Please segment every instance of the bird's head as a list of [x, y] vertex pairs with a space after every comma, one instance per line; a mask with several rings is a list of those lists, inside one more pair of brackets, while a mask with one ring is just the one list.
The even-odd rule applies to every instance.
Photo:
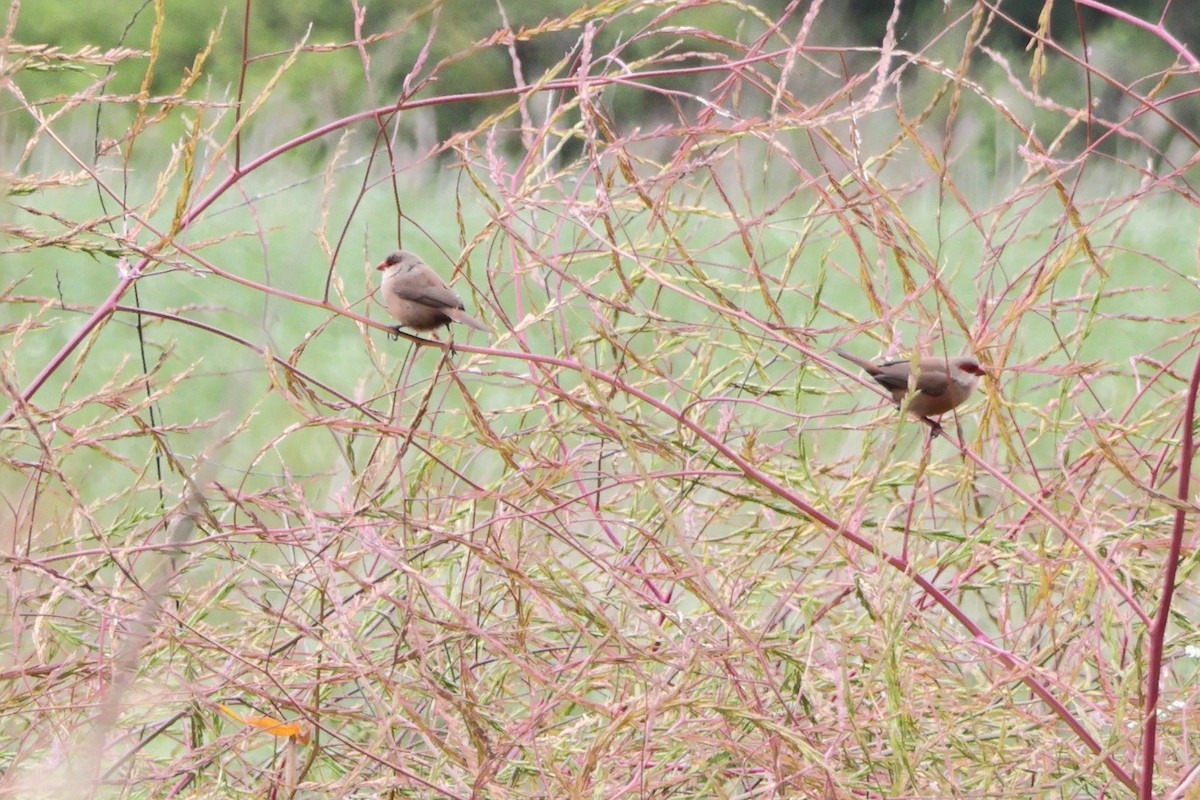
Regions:
[[423, 262], [415, 255], [406, 251], [399, 250], [393, 252], [386, 257], [386, 259], [376, 266], [377, 270], [384, 271], [385, 275], [400, 274], [408, 271], [418, 266]]
[[987, 373], [975, 358], [965, 357], [953, 358], [949, 362], [952, 380], [961, 385], [973, 387], [978, 383], [979, 378]]

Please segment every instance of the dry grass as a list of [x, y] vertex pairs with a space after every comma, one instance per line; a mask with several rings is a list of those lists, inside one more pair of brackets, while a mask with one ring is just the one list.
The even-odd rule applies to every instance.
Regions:
[[[23, 58], [6, 88], [31, 131], [26, 152], [10, 154], [3, 336], [4, 658], [0, 676], [0, 796], [602, 798], [1185, 796], [1196, 772], [1193, 659], [1195, 489], [1190, 480], [1197, 387], [1195, 135], [1174, 117], [1195, 79], [1198, 66], [1152, 24], [1164, 72], [1117, 79], [1041, 31], [1035, 52], [1007, 57], [987, 44], [1008, 22], [980, 2], [915, 52], [889, 31], [880, 48], [818, 47], [814, 32], [834, 10], [805, 3], [780, 22], [748, 21], [741, 40], [719, 40], [676, 25], [687, 5], [614, 2], [606, 14], [547, 21], [521, 38], [566, 29], [577, 43], [553, 72], [510, 91], [505, 111], [426, 148], [408, 138], [425, 107], [480, 99], [438, 94], [439, 63], [417, 62], [400, 97], [292, 137], [266, 123], [275, 84], [234, 104], [104, 96], [99, 87], [35, 105], [20, 94], [21, 74], [54, 57], [81, 66], [136, 58], [136, 52], [52, 54], [8, 42], [7, 59]], [[937, 442], [884, 407], [854, 368], [828, 355], [836, 343], [862, 353], [975, 351], [995, 372]], [[458, 336], [456, 350], [386, 340], [368, 266], [395, 246], [394, 217], [405, 241], [443, 271], [496, 336]], [[634, 14], [669, 46], [641, 63], [594, 49], [597, 28]], [[95, 158], [72, 143], [97, 110], [126, 112], [130, 130], [100, 136]], [[618, 120], [610, 108], [617, 91], [641, 93], [645, 117]], [[330, 143], [318, 175], [294, 179], [314, 140]], [[1090, 114], [1088, 80], [1119, 95]], [[511, 31], [469, 48], [505, 47], [522, 75]], [[305, 46], [258, 70], [324, 55]]]

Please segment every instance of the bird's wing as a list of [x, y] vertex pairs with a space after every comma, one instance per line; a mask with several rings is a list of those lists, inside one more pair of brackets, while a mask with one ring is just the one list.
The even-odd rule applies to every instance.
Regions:
[[[878, 366], [878, 371], [872, 376], [876, 381], [887, 389], [907, 391], [909, 384], [910, 363], [906, 361], [891, 361]], [[934, 368], [930, 367], [919, 371], [916, 382], [916, 390], [927, 396], [940, 396], [946, 393], [949, 383], [947, 374], [941, 366]]]
[[428, 285], [423, 286], [403, 285], [398, 283], [393, 286], [394, 293], [404, 299], [434, 308], [446, 308], [459, 309], [463, 308], [463, 302], [449, 287]]
[[924, 370], [919, 373], [916, 382], [916, 389], [925, 395], [932, 396], [938, 396], [942, 395], [947, 391], [949, 384], [948, 375], [945, 371], [939, 370]]
[[889, 389], [908, 390], [909, 365], [907, 361], [890, 361], [876, 367], [876, 372], [872, 376], [877, 383]]

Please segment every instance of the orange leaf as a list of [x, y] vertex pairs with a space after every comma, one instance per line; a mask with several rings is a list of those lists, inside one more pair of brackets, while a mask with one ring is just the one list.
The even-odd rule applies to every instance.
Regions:
[[309, 740], [309, 733], [303, 722], [295, 722], [289, 723], [265, 716], [244, 716], [226, 705], [218, 703], [218, 708], [236, 721], [255, 727], [273, 736], [295, 738], [300, 744], [307, 744]]

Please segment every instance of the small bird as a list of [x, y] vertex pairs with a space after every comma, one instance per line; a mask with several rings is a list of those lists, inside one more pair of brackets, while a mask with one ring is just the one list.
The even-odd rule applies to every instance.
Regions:
[[[920, 360], [914, 384], [916, 391], [907, 402], [907, 411], [931, 425], [931, 438], [942, 432], [941, 425], [929, 417], [947, 413], [969, 398], [985, 371], [974, 358], [960, 357], [949, 359], [929, 357]], [[904, 407], [908, 391], [912, 364], [907, 360], [890, 361], [877, 365], [838, 348], [834, 351], [840, 356], [861, 367], [878, 383], [890, 392], [898, 407]]]
[[444, 325], [448, 327], [453, 320], [481, 331], [489, 330], [484, 324], [465, 312], [463, 302], [435, 271], [414, 254], [404, 251], [395, 251], [376, 267], [382, 273], [381, 286], [385, 308], [399, 323], [395, 328], [398, 334], [403, 327], [418, 331], [429, 331]]

